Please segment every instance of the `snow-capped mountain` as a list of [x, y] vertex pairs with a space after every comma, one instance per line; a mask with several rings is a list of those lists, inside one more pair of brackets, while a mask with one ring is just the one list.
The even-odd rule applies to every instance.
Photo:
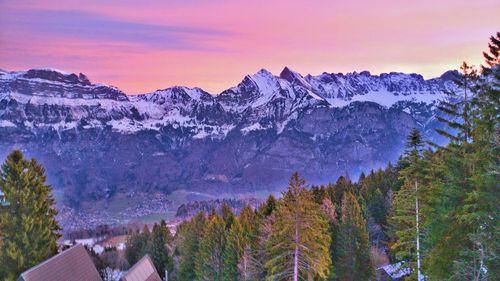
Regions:
[[236, 86], [217, 94], [210, 94], [198, 88], [174, 87], [139, 95], [127, 95], [115, 87], [93, 83], [83, 74], [78, 75], [51, 69], [36, 69], [14, 72], [0, 71], [0, 157], [14, 147], [25, 149], [29, 155], [37, 156], [48, 167], [49, 177], [55, 188], [66, 188], [66, 195], [72, 201], [81, 196], [88, 198], [108, 196], [119, 189], [149, 188], [171, 190], [179, 188], [242, 190], [276, 187], [283, 183], [291, 172], [297, 170], [312, 180], [330, 180], [346, 172], [354, 174], [394, 161], [401, 151], [405, 137], [411, 128], [418, 127], [430, 138], [436, 138], [432, 129], [438, 125], [434, 117], [436, 103], [446, 91], [455, 90], [453, 79], [458, 73], [450, 71], [437, 78], [426, 80], [419, 74], [391, 73], [372, 76], [369, 72], [341, 74], [325, 73], [316, 76], [308, 75], [304, 76], [285, 67], [278, 77], [263, 69], [252, 75], [248, 75]]

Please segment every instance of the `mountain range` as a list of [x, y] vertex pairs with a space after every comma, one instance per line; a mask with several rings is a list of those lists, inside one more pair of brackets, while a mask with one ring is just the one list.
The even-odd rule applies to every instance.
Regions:
[[319, 75], [302, 75], [287, 67], [277, 76], [264, 69], [245, 77], [239, 84], [220, 93], [209, 93], [199, 88], [172, 87], [144, 94], [128, 95], [115, 87], [92, 83], [85, 74], [68, 73], [52, 69], [33, 69], [25, 71], [0, 71], [0, 155], [3, 159], [14, 147], [23, 150], [27, 156], [37, 158], [46, 168], [49, 182], [67, 205], [78, 206], [81, 202], [111, 198], [118, 193], [159, 191], [168, 193], [180, 189], [201, 191], [213, 194], [228, 192], [234, 193], [261, 190], [276, 190], [284, 186], [291, 173], [298, 170], [311, 183], [334, 181], [340, 175], [357, 176], [361, 173], [396, 161], [403, 150], [406, 137], [410, 130], [415, 127], [421, 130], [429, 141], [442, 142], [433, 130], [440, 125], [436, 118], [436, 105], [447, 91], [457, 90], [453, 80], [459, 73], [449, 70], [439, 77], [425, 80], [420, 74], [387, 73], [373, 75], [366, 71], [350, 73], [323, 73]]

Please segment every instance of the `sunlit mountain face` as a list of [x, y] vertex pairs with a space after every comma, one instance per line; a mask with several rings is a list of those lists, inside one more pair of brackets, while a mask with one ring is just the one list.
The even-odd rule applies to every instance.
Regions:
[[264, 69], [245, 77], [239, 84], [216, 95], [210, 94], [200, 88], [172, 87], [146, 94], [131, 96], [114, 87], [93, 83], [83, 74], [64, 73], [51, 69], [37, 69], [0, 73], [0, 154], [5, 155], [14, 147], [24, 149], [28, 155], [36, 156], [46, 166], [51, 185], [62, 194], [63, 203], [77, 207], [81, 202], [108, 199], [120, 193], [146, 190], [168, 192], [176, 190], [194, 190], [211, 194], [252, 192], [260, 190], [279, 190], [293, 171], [300, 171], [313, 182], [330, 181], [341, 175], [358, 176], [360, 172], [384, 166], [389, 162], [395, 162], [400, 154], [407, 134], [414, 127], [421, 129], [431, 141], [440, 141], [433, 129], [438, 126], [436, 104], [446, 91], [457, 90], [452, 80], [459, 75], [455, 72], [447, 72], [439, 77], [427, 80], [417, 74], [392, 73], [372, 75], [368, 72], [340, 74], [303, 75], [286, 67], [278, 76]]

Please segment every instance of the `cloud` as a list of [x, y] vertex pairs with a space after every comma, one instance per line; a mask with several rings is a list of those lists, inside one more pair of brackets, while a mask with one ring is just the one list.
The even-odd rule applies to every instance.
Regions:
[[22, 9], [1, 15], [0, 23], [3, 29], [7, 29], [11, 32], [29, 32], [41, 36], [81, 39], [101, 43], [122, 43], [126, 45], [146, 46], [161, 50], [204, 51], [217, 51], [217, 49], [206, 43], [215, 40], [224, 40], [237, 34], [233, 32], [211, 28], [191, 26], [173, 25], [162, 25], [136, 22], [108, 17], [97, 13], [72, 10], [56, 10]]

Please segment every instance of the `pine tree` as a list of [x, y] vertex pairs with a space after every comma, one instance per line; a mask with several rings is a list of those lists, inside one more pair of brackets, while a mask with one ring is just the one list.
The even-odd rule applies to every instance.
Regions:
[[160, 222], [159, 226], [161, 227], [163, 235], [165, 236], [166, 243], [169, 244], [173, 242], [174, 241], [174, 237], [173, 237], [171, 232], [168, 227], [166, 222], [163, 218]]
[[180, 255], [177, 276], [179, 280], [195, 280], [196, 276], [195, 267], [196, 263], [196, 259], [199, 253], [200, 243], [208, 223], [205, 215], [203, 212], [199, 212], [196, 216], [189, 221], [185, 222], [178, 226], [176, 236], [176, 240], [178, 255]]
[[490, 41], [488, 45], [489, 49], [489, 52], [483, 52], [483, 55], [485, 59], [485, 61], [487, 65], [486, 66], [482, 66], [482, 70], [483, 74], [487, 75], [491, 74], [493, 68], [500, 64], [500, 55], [499, 57], [500, 49], [500, 32], [496, 32], [496, 36], [492, 36], [490, 37]]
[[[455, 92], [456, 91], [447, 92], [447, 99], [440, 101], [439, 110], [447, 116], [438, 116], [437, 119], [441, 122], [448, 126], [451, 131], [436, 129], [437, 133], [457, 144], [470, 142], [471, 135], [472, 113], [472, 105], [471, 101], [475, 98], [476, 92], [473, 84], [478, 80], [477, 71], [465, 62], [464, 61], [460, 67], [462, 74], [454, 81], [461, 89], [461, 91]], [[453, 135], [453, 131], [457, 131], [457, 133]]]
[[385, 172], [379, 169], [376, 173], [372, 170], [368, 177], [364, 176], [358, 183], [361, 189], [361, 193], [367, 205], [368, 213], [375, 223], [381, 225], [385, 226], [386, 222], [387, 212], [387, 208], [384, 195], [381, 190], [387, 191], [390, 187], [385, 186], [384, 179], [379, 178], [379, 174], [380, 175], [384, 176]]
[[271, 194], [270, 194], [264, 203], [260, 206], [259, 207], [259, 214], [263, 217], [267, 217], [271, 215], [271, 214], [274, 210], [276, 208], [277, 202], [276, 198]]
[[173, 269], [173, 262], [169, 254], [169, 248], [168, 244], [172, 239], [171, 234], [166, 225], [165, 221], [162, 220], [160, 224], [155, 224], [152, 231], [150, 235], [150, 240], [148, 246], [147, 252], [150, 256], [161, 278], [165, 278], [165, 270], [168, 270], [169, 274]]
[[332, 201], [328, 197], [324, 197], [323, 200], [321, 207], [322, 210], [328, 221], [331, 222], [336, 223], [337, 221], [337, 216], [336, 209]]
[[258, 243], [257, 239], [259, 234], [259, 219], [251, 207], [246, 206], [241, 209], [239, 217], [232, 226], [229, 232], [227, 241], [226, 250], [224, 256], [224, 280], [254, 280], [258, 278], [262, 266], [258, 256]]
[[125, 255], [126, 260], [127, 259], [128, 263], [132, 265], [139, 261], [143, 256], [147, 254], [150, 237], [151, 234], [147, 225], [144, 225], [142, 232], [138, 232], [128, 237], [126, 242]]
[[430, 247], [427, 260], [429, 277], [433, 279], [440, 279], [449, 278], [453, 271], [453, 262], [458, 258], [460, 250], [468, 246], [467, 232], [470, 234], [472, 225], [465, 224], [459, 218], [464, 199], [472, 189], [472, 183], [469, 179], [470, 175], [470, 165], [472, 163], [467, 155], [471, 145], [463, 143], [463, 144], [450, 143], [446, 148], [438, 151], [432, 161], [431, 168], [437, 174], [430, 182], [429, 190], [430, 190], [429, 206], [424, 215], [427, 219], [428, 231], [425, 238]]
[[451, 132], [459, 132], [454, 134], [448, 132], [450, 143], [444, 148], [436, 152], [432, 162], [432, 168], [436, 175], [431, 182], [430, 205], [427, 211], [429, 229], [426, 241], [430, 246], [429, 257], [429, 278], [436, 279], [452, 278], [454, 280], [485, 280], [498, 275], [498, 264], [499, 242], [496, 234], [499, 230], [498, 203], [500, 199], [498, 190], [499, 174], [498, 138], [499, 98], [498, 81], [499, 76], [498, 65], [498, 55], [500, 36], [491, 37], [490, 54], [485, 55], [487, 66], [483, 68], [483, 75], [478, 77], [475, 71], [463, 66], [464, 75], [462, 79], [469, 79], [470, 83], [460, 83], [464, 88], [464, 94], [461, 99], [450, 102], [451, 106], [445, 109], [451, 110], [450, 118], [443, 120]]
[[57, 213], [54, 207], [55, 201], [51, 194], [51, 187], [46, 184], [45, 170], [35, 159], [25, 160], [21, 151], [15, 150], [7, 156], [0, 172], [0, 189], [4, 194], [4, 198], [8, 204], [0, 207], [0, 239], [2, 243], [0, 251], [0, 275], [4, 276], [6, 280], [14, 280], [23, 271], [38, 264], [48, 258], [57, 253], [57, 246], [56, 241], [60, 237], [59, 233], [60, 229], [55, 218]]
[[335, 274], [335, 270], [334, 266], [333, 261], [337, 260], [337, 250], [335, 250], [337, 237], [336, 237], [339, 225], [339, 223], [336, 208], [335, 206], [328, 196], [325, 196], [321, 205], [321, 209], [327, 220], [329, 226], [328, 229], [328, 233], [330, 236], [329, 254], [332, 262], [330, 267], [328, 279], [326, 280], [334, 280]]
[[232, 209], [228, 204], [224, 203], [221, 208], [221, 215], [224, 222], [225, 222], [226, 230], [229, 231], [233, 223], [235, 222], [236, 218], [236, 217]]
[[241, 209], [239, 218], [243, 231], [243, 235], [242, 254], [238, 265], [240, 270], [241, 280], [256, 280], [263, 266], [259, 259], [258, 239], [259, 235], [260, 217], [253, 211], [251, 207], [248, 205]]
[[245, 246], [245, 240], [241, 223], [237, 219], [232, 225], [227, 238], [227, 243], [223, 255], [224, 266], [222, 276], [223, 274], [223, 280], [228, 281], [232, 281], [245, 280], [240, 272], [239, 267], [240, 260], [243, 254], [243, 250]]
[[311, 187], [310, 191], [313, 197], [313, 200], [318, 204], [322, 204], [325, 197], [327, 196], [326, 189], [323, 185], [319, 186], [315, 186], [317, 185]]
[[321, 211], [320, 205], [316, 204], [311, 195], [305, 188], [305, 181], [299, 177], [298, 173], [294, 173], [289, 181], [288, 190], [283, 193], [283, 198], [278, 203], [278, 207], [275, 211], [276, 213], [275, 220], [271, 227], [271, 232], [266, 247], [269, 258], [265, 265], [268, 271], [267, 279], [272, 280], [292, 280], [296, 281], [300, 279], [311, 278], [326, 278], [331, 263], [329, 255], [330, 237], [328, 234], [328, 224], [324, 216]]
[[462, 202], [456, 213], [457, 220], [464, 229], [466, 242], [461, 248], [453, 264], [453, 278], [458, 279], [481, 280], [488, 280], [500, 275], [498, 256], [500, 252], [500, 240], [497, 236], [500, 231], [500, 216], [498, 210], [498, 202], [500, 202], [500, 194], [498, 187], [500, 180], [498, 169], [500, 162], [499, 148], [500, 144], [499, 138], [500, 98], [499, 84], [500, 78], [499, 57], [498, 52], [500, 48], [500, 33], [496, 33], [496, 37], [491, 37], [489, 47], [490, 53], [484, 53], [487, 66], [482, 66], [482, 75], [475, 85], [477, 95], [472, 100], [472, 127], [471, 136], [473, 141], [470, 145], [466, 144], [463, 150], [470, 169], [465, 166], [466, 179], [469, 184]]
[[226, 226], [224, 220], [216, 214], [213, 214], [210, 218], [200, 243], [198, 254], [195, 267], [196, 273], [196, 280], [211, 280], [216, 281], [223, 280], [224, 260], [224, 253], [226, 245]]
[[355, 188], [352, 182], [347, 178], [343, 176], [340, 176], [334, 185], [330, 184], [328, 186], [330, 197], [335, 206], [337, 206], [337, 214], [341, 216], [341, 205], [342, 199], [345, 193], [348, 192], [355, 194], [356, 192]]
[[351, 192], [345, 192], [342, 201], [342, 213], [340, 221], [335, 250], [337, 251], [337, 258], [334, 262], [334, 267], [336, 280], [370, 280], [373, 276], [373, 271], [370, 259], [368, 234], [366, 228], [366, 223], [357, 199]]
[[499, 185], [500, 179], [500, 90], [500, 31], [495, 36], [491, 36], [489, 46], [489, 53], [484, 53], [487, 66], [482, 67], [483, 80], [479, 82], [481, 86], [476, 99], [472, 101], [476, 108], [473, 114], [474, 118], [473, 123], [473, 137], [475, 149], [474, 157], [476, 161], [476, 174], [471, 180], [476, 189], [466, 197], [463, 213], [467, 214], [461, 218], [469, 224], [476, 225], [474, 232], [469, 235], [474, 245], [473, 254], [485, 268], [487, 272], [486, 277], [500, 276], [500, 240], [497, 235], [500, 231], [500, 212], [498, 212], [498, 203], [500, 199]]
[[400, 171], [400, 177], [403, 182], [402, 186], [395, 194], [393, 200], [393, 210], [394, 214], [391, 220], [396, 241], [391, 247], [398, 260], [403, 262], [403, 268], [411, 268], [414, 277], [418, 275], [422, 281], [420, 258], [420, 241], [421, 225], [419, 207], [419, 197], [421, 200], [420, 190], [424, 188], [425, 166], [423, 159], [423, 150], [424, 144], [421, 134], [417, 129], [413, 129], [408, 137], [406, 145], [407, 149], [402, 160], [406, 163], [404, 169]]

